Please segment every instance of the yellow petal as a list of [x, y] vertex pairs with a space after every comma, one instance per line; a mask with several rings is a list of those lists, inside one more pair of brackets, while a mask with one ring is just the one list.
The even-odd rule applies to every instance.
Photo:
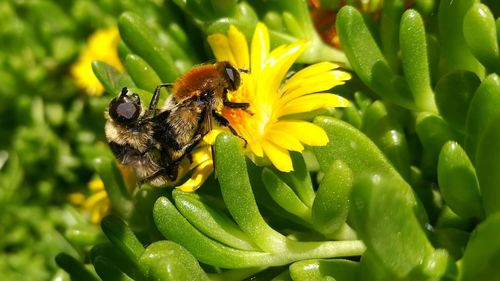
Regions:
[[218, 33], [208, 36], [208, 42], [217, 61], [227, 61], [234, 65], [236, 65], [236, 61], [233, 55], [231, 47], [227, 37], [219, 33]]
[[252, 153], [258, 157], [263, 157], [264, 155], [263, 149], [261, 144], [259, 139], [259, 141], [249, 141], [248, 144], [249, 148]]
[[107, 194], [105, 190], [101, 191], [100, 191], [92, 195], [85, 201], [83, 205], [83, 209], [89, 210], [93, 208], [93, 206], [97, 205], [102, 200], [107, 199]]
[[189, 192], [193, 192], [199, 188], [208, 178], [212, 172], [213, 170], [213, 162], [211, 161], [207, 161], [197, 167], [193, 172], [191, 178], [181, 185], [177, 186], [176, 188], [182, 190], [180, 191]]
[[279, 146], [287, 150], [301, 152], [304, 148], [302, 144], [292, 135], [287, 132], [282, 131], [268, 130], [265, 134], [266, 139], [271, 142], [278, 146]]
[[190, 166], [190, 169], [192, 169], [203, 163], [207, 161], [212, 161], [212, 158], [211, 145], [207, 145], [196, 149], [196, 150], [191, 153], [191, 156], [192, 162]]
[[288, 151], [271, 143], [267, 141], [262, 141], [262, 146], [266, 156], [267, 156], [274, 166], [279, 170], [283, 172], [288, 172], [293, 171], [293, 166], [291, 158]]
[[267, 28], [264, 24], [259, 22], [256, 26], [252, 39], [251, 46], [251, 70], [252, 74], [257, 75], [259, 72], [269, 52], [270, 45], [269, 36]]
[[322, 146], [328, 144], [328, 137], [325, 132], [322, 128], [312, 123], [300, 120], [288, 120], [284, 121], [280, 121], [273, 124], [272, 128], [273, 130], [282, 131], [291, 134], [295, 137], [301, 142], [307, 145], [314, 146]]
[[250, 65], [249, 60], [249, 54], [248, 45], [244, 34], [238, 30], [235, 26], [231, 25], [228, 31], [228, 37], [230, 44], [231, 50], [235, 59], [235, 67], [249, 69]]
[[340, 76], [344, 77], [351, 77], [348, 73], [340, 75], [337, 71], [330, 71], [322, 73], [309, 77], [306, 79], [298, 79], [293, 81], [293, 83], [289, 82], [286, 83], [281, 91], [282, 98], [281, 101], [283, 102], [287, 102], [300, 96], [305, 95], [312, 93], [326, 91], [338, 85], [344, 84], [346, 80], [342, 80], [336, 79]]
[[275, 96], [278, 94], [278, 90], [282, 83], [286, 74], [292, 65], [302, 53], [308, 45], [306, 40], [301, 40], [294, 43], [276, 48], [270, 53], [266, 62], [267, 65], [263, 73], [260, 78], [262, 79], [259, 83], [265, 86], [272, 95]]
[[292, 83], [296, 80], [305, 79], [315, 76], [322, 73], [327, 72], [338, 67], [336, 64], [329, 62], [321, 62], [309, 66], [302, 69], [296, 73], [289, 79], [287, 83]]
[[332, 94], [326, 93], [316, 93], [299, 97], [283, 105], [278, 111], [277, 116], [279, 117], [292, 114], [308, 112], [318, 109], [326, 107], [346, 107], [350, 104], [348, 100], [340, 96]]
[[86, 198], [85, 198], [84, 194], [80, 193], [70, 193], [67, 198], [69, 202], [75, 205], [80, 205], [84, 202]]

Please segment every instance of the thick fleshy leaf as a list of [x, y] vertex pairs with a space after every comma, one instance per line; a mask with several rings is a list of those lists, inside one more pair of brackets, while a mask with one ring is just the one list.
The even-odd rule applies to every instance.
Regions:
[[123, 87], [135, 87], [135, 85], [131, 78], [126, 74], [121, 73], [113, 67], [107, 63], [98, 61], [94, 61], [92, 64], [92, 69], [94, 73], [103, 86], [106, 91], [107, 92], [114, 95], [119, 93]]
[[465, 40], [463, 30], [465, 14], [476, 1], [474, 0], [464, 0], [460, 1], [450, 0], [443, 0], [445, 1], [440, 1], [438, 11], [439, 46], [440, 50], [447, 50], [440, 52], [442, 63], [441, 73], [445, 74], [457, 70], [465, 70], [474, 72], [480, 78], [484, 77], [484, 68], [472, 54]]
[[353, 181], [352, 171], [341, 161], [334, 161], [329, 169], [325, 173], [325, 175], [322, 180], [316, 193], [316, 197], [312, 207], [312, 220], [317, 229], [323, 233], [330, 234], [337, 232], [346, 221], [349, 209], [350, 197]]
[[334, 259], [332, 260], [306, 260], [293, 263], [290, 267], [290, 275], [294, 281], [319, 281], [328, 280], [351, 281], [358, 280], [359, 263], [348, 260]]
[[416, 202], [411, 190], [397, 179], [386, 174], [366, 173], [364, 177], [355, 179], [352, 195], [352, 203], [351, 208], [353, 221], [358, 233], [369, 250], [375, 254], [387, 268], [400, 278], [404, 278], [420, 266], [425, 259], [433, 252], [433, 248], [426, 236], [422, 227], [415, 214]]
[[142, 18], [135, 14], [130, 12], [126, 12], [119, 17], [118, 24], [121, 37], [127, 46], [136, 54], [144, 59], [155, 71], [163, 82], [173, 82], [180, 74], [180, 72], [175, 64], [175, 62], [166, 48], [160, 45]]
[[462, 280], [464, 281], [487, 280], [496, 281], [500, 280], [500, 257], [498, 253], [500, 252], [500, 241], [498, 238], [498, 233], [500, 233], [500, 214], [496, 213], [480, 224], [473, 232], [465, 250], [462, 262]]
[[176, 205], [179, 210], [195, 227], [206, 235], [222, 243], [237, 249], [246, 250], [258, 250], [249, 239], [228, 216], [219, 210], [215, 209], [208, 204], [203, 202], [203, 198], [200, 196], [193, 193], [189, 193], [174, 191], [173, 195]]
[[129, 260], [136, 263], [138, 259], [144, 251], [144, 249], [142, 245], [130, 228], [119, 218], [111, 215], [106, 217], [102, 220], [101, 225], [103, 231], [116, 248], [118, 248]]
[[473, 162], [474, 160], [478, 144], [488, 125], [491, 122], [492, 118], [500, 112], [500, 77], [496, 74], [492, 74], [482, 81], [482, 82], [471, 101], [466, 121], [466, 131], [465, 148]]
[[436, 175], [436, 171], [439, 153], [443, 145], [447, 142], [452, 140], [460, 142], [461, 138], [440, 116], [429, 113], [422, 113], [418, 115], [416, 123], [416, 132], [424, 148], [424, 153], [422, 157], [422, 161], [421, 168], [424, 173], [428, 175]]
[[124, 273], [115, 265], [114, 261], [108, 259], [108, 258], [100, 256], [96, 258], [93, 262], [94, 267], [97, 273], [103, 281], [104, 280], [111, 280], [128, 281], [132, 281], [133, 279], [129, 277]]
[[[216, 170], [219, 180], [223, 197], [229, 211], [236, 222], [240, 227], [260, 248], [270, 252], [283, 252], [286, 247], [286, 238], [281, 234], [270, 227], [261, 215], [257, 206], [248, 177], [248, 173], [244, 156], [241, 147], [236, 138], [226, 133], [222, 133], [216, 138], [215, 149], [215, 154]], [[229, 151], [233, 153], [226, 153]]]
[[362, 130], [379, 148], [391, 162], [392, 164], [405, 179], [410, 179], [410, 155], [405, 133], [399, 120], [389, 112], [385, 104], [380, 101], [376, 101], [366, 108], [363, 117]]
[[166, 197], [160, 197], [157, 201], [152, 212], [159, 231], [168, 239], [181, 245], [185, 248], [201, 262], [215, 266], [226, 268], [239, 268], [257, 266], [262, 266], [273, 261], [270, 254], [262, 252], [252, 251], [243, 251], [226, 246], [207, 237], [195, 228], [182, 216], [171, 202]]
[[493, 15], [488, 7], [481, 3], [474, 3], [465, 15], [463, 22], [463, 33], [465, 40], [471, 51], [479, 61], [489, 69], [493, 71], [500, 70], [499, 62], [500, 56], [499, 47], [497, 41], [497, 33], [494, 15]]
[[430, 73], [427, 50], [426, 35], [424, 23], [420, 15], [417, 11], [410, 9], [404, 13], [401, 20], [400, 33], [400, 37], [401, 59], [406, 80], [413, 95], [414, 102], [419, 111], [437, 112], [434, 96], [431, 86], [431, 80]]
[[163, 280], [167, 281], [190, 280], [194, 280], [207, 281], [211, 280], [203, 270], [194, 256], [189, 253], [185, 248], [171, 241], [158, 241], [148, 246], [139, 260], [145, 274], [149, 280]]
[[110, 157], [101, 157], [94, 160], [94, 166], [96, 170], [103, 182], [110, 201], [114, 209], [124, 217], [128, 217], [132, 212], [134, 207], [131, 201], [130, 195], [128, 191], [122, 176], [115, 163]]
[[455, 129], [461, 132], [465, 132], [465, 124], [467, 115], [463, 113], [468, 111], [472, 99], [481, 82], [474, 72], [466, 71], [456, 71], [442, 77], [438, 82], [436, 86], [435, 93], [436, 104], [438, 105], [440, 115]]
[[311, 211], [299, 198], [292, 189], [273, 172], [269, 169], [265, 168], [262, 173], [262, 179], [265, 187], [267, 191], [277, 204], [281, 207], [288, 212], [293, 214], [301, 218], [306, 221], [309, 221], [311, 218]]
[[[405, 0], [386, 0], [383, 4], [383, 9], [380, 10], [380, 26], [379, 30], [380, 34], [380, 44], [381, 50], [388, 63], [392, 69], [397, 70], [400, 68], [399, 38], [401, 17], [405, 9]], [[377, 5], [376, 0], [373, 4]]]
[[84, 280], [93, 281], [98, 281], [99, 279], [87, 269], [85, 267], [83, 263], [79, 261], [75, 258], [68, 254], [63, 253], [56, 255], [55, 260], [58, 266], [62, 268], [71, 276], [71, 280], [78, 281], [86, 281]]
[[[126, 55], [125, 64], [127, 70], [135, 84], [140, 88], [146, 90], [153, 93], [157, 86], [162, 83], [162, 82], [158, 76], [150, 66], [143, 59], [138, 56], [133, 54]], [[163, 96], [163, 100], [164, 98], [167, 96]]]
[[474, 167], [464, 151], [458, 143], [454, 142], [448, 142], [443, 147], [439, 155], [438, 170], [438, 181], [442, 196], [449, 207], [457, 214], [464, 217], [476, 217], [480, 218], [484, 216], [484, 212], [481, 201], [481, 197], [479, 189], [479, 184]]
[[475, 166], [476, 168], [483, 201], [484, 209], [487, 216], [500, 211], [500, 206], [499, 202], [500, 194], [500, 157], [498, 157], [498, 153], [500, 150], [500, 112], [490, 119], [490, 123], [486, 126], [477, 147]]
[[411, 93], [406, 82], [402, 77], [395, 74], [385, 59], [365, 23], [362, 14], [351, 6], [345, 6], [338, 12], [337, 27], [341, 44], [346, 54], [356, 73], [365, 84], [376, 93], [383, 98], [402, 106], [411, 109], [415, 107]]
[[[341, 160], [352, 170], [354, 179], [355, 180], [366, 175], [380, 174], [391, 178], [391, 185], [397, 186], [399, 193], [404, 193], [406, 197], [412, 192], [411, 188], [390, 163], [384, 155], [370, 139], [364, 134], [347, 123], [343, 121], [328, 117], [317, 117], [314, 122], [327, 132], [330, 142], [325, 146], [311, 148], [316, 155], [322, 171], [326, 172], [330, 167], [331, 163], [336, 160]], [[422, 223], [426, 223], [428, 219], [426, 214], [421, 204], [415, 201], [414, 211], [416, 212], [418, 218]]]

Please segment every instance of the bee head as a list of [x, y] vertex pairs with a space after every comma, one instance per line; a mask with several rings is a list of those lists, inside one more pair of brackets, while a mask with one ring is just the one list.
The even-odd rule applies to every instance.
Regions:
[[228, 62], [223, 62], [222, 65], [222, 70], [224, 75], [229, 83], [229, 90], [233, 91], [237, 90], [240, 85], [240, 75], [239, 71], [235, 68]]
[[120, 95], [112, 100], [110, 103], [108, 112], [111, 118], [117, 122], [127, 124], [137, 120], [141, 112], [141, 103], [140, 99], [138, 95], [134, 93], [128, 94], [130, 93], [125, 86], [122, 90]]

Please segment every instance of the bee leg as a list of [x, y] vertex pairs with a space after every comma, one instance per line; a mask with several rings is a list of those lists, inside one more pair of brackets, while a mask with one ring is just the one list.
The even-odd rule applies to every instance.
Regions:
[[232, 126], [230, 125], [228, 120], [220, 114], [213, 110], [212, 113], [213, 116], [218, 123], [222, 126], [228, 127], [230, 131], [236, 136], [243, 140], [245, 144], [244, 146], [246, 147], [248, 143], [247, 140], [240, 136]]
[[155, 90], [152, 98], [149, 105], [149, 111], [150, 111], [154, 112], [157, 106], [159, 100], [160, 92], [162, 88], [172, 88], [173, 84], [171, 83], [166, 83], [162, 84], [159, 84], [156, 88]]
[[247, 111], [247, 110], [250, 105], [249, 103], [237, 103], [235, 102], [225, 101], [223, 102], [224, 106], [226, 106], [230, 108], [237, 109], [241, 109]]
[[227, 93], [227, 89], [223, 94], [223, 105], [233, 109], [241, 109], [245, 111], [251, 115], [253, 115], [253, 113], [248, 110], [248, 108], [250, 105], [249, 103], [241, 102], [232, 102], [228, 100]]

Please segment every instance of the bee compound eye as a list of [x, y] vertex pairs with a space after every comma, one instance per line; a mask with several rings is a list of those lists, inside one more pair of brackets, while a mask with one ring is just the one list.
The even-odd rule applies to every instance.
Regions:
[[231, 89], [229, 90], [237, 90], [240, 84], [240, 76], [238, 70], [237, 70], [232, 66], [229, 64], [227, 64], [226, 63], [225, 68], [226, 75], [231, 85]]
[[116, 108], [116, 112], [118, 117], [124, 121], [129, 121], [134, 119], [137, 118], [138, 114], [139, 114], [139, 110], [135, 104], [128, 102], [124, 102], [126, 103], [120, 103]]

